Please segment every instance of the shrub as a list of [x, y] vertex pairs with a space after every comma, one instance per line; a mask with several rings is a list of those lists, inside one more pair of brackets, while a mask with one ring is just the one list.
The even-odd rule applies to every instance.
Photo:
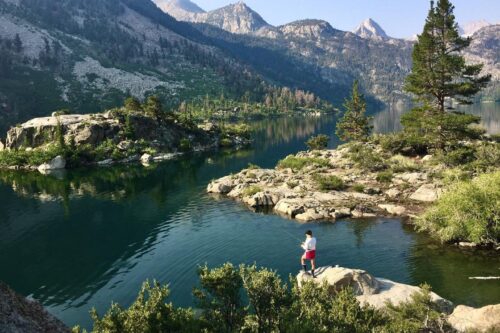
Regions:
[[278, 162], [278, 168], [284, 169], [285, 168], [290, 168], [296, 170], [300, 170], [307, 166], [313, 165], [321, 167], [325, 167], [330, 166], [330, 162], [326, 159], [313, 157], [297, 157], [293, 155], [289, 155], [289, 156], [282, 160]]
[[365, 186], [362, 184], [356, 184], [353, 186], [353, 190], [356, 192], [363, 193], [365, 189]]
[[[111, 307], [101, 319], [94, 308], [91, 312], [91, 316], [94, 323], [92, 332], [97, 333], [117, 332], [124, 333], [147, 332], [165, 332], [196, 331], [200, 329], [198, 320], [195, 319], [192, 309], [183, 309], [176, 308], [171, 304], [166, 304], [165, 302], [169, 294], [168, 287], [159, 285], [156, 281], [152, 285], [148, 282], [144, 283], [136, 299], [129, 308], [124, 309], [116, 303], [112, 303]], [[76, 326], [73, 330], [74, 333], [80, 332], [80, 328]]]
[[391, 169], [392, 171], [397, 173], [402, 172], [410, 172], [417, 171], [421, 169], [421, 166], [411, 159], [402, 155], [396, 155], [392, 157], [391, 157], [390, 161], [391, 165]]
[[182, 138], [179, 143], [179, 149], [182, 151], [187, 151], [191, 150], [192, 146], [191, 141], [187, 138]]
[[242, 191], [243, 196], [247, 197], [248, 196], [252, 196], [260, 192], [262, 192], [262, 188], [261, 188], [258, 186], [250, 186]]
[[232, 147], [233, 145], [233, 141], [231, 139], [227, 138], [223, 138], [222, 140], [221, 138], [220, 145], [222, 147]]
[[434, 206], [427, 210], [423, 216], [415, 222], [419, 229], [428, 232], [442, 241], [468, 241], [480, 243], [498, 243], [500, 239], [500, 207], [498, 203], [500, 202], [500, 171], [482, 175], [470, 181], [461, 181], [451, 186], [442, 196]]
[[315, 175], [314, 179], [316, 182], [321, 191], [325, 191], [342, 190], [346, 187], [342, 179], [334, 175], [327, 176], [319, 175]]
[[384, 172], [379, 172], [376, 177], [376, 180], [381, 183], [389, 183], [392, 181], [393, 175], [392, 171], [382, 171]]
[[261, 169], [259, 166], [251, 163], [249, 163], [247, 167], [247, 169], [252, 170]]
[[[287, 312], [292, 300], [287, 284], [283, 283], [277, 273], [264, 268], [258, 269], [255, 265], [251, 266], [247, 266], [241, 265], [240, 272], [243, 282], [244, 289], [246, 291], [253, 315], [247, 317], [247, 323], [255, 322], [256, 332], [267, 332], [280, 331], [284, 326], [285, 317], [283, 314]], [[246, 324], [246, 326], [255, 326]]]
[[470, 164], [471, 168], [478, 172], [486, 172], [500, 167], [500, 143], [482, 143], [476, 148], [475, 153], [475, 160]]
[[384, 312], [390, 319], [386, 327], [387, 331], [392, 332], [448, 332], [453, 331], [446, 321], [446, 315], [441, 312], [439, 306], [431, 300], [431, 287], [423, 284], [421, 292], [416, 292], [411, 295], [410, 300], [402, 303], [398, 305], [394, 305], [390, 302], [387, 303]]
[[380, 145], [384, 150], [393, 154], [401, 154], [406, 156], [419, 155], [426, 155], [429, 151], [428, 146], [429, 146], [428, 142], [423, 138], [417, 135], [406, 133], [400, 132], [398, 133], [393, 133], [389, 134], [379, 135], [375, 137], [374, 141], [380, 144]]
[[308, 145], [309, 150], [319, 150], [326, 149], [330, 138], [326, 135], [320, 134], [321, 135], [314, 136], [309, 139], [306, 143], [307, 147]]
[[352, 144], [349, 149], [349, 158], [359, 167], [371, 171], [379, 171], [387, 168], [387, 164], [383, 158], [380, 153], [375, 152], [373, 148], [367, 145], [363, 144]]
[[243, 283], [240, 273], [232, 264], [227, 263], [220, 267], [213, 269], [209, 269], [206, 265], [198, 269], [201, 287], [192, 291], [198, 302], [198, 306], [203, 310], [202, 318], [215, 332], [230, 332], [237, 331], [243, 323], [246, 312], [241, 299], [241, 291]]
[[453, 167], [470, 163], [475, 159], [475, 149], [471, 147], [461, 147], [447, 152], [445, 151], [440, 151], [437, 155], [437, 160], [441, 162], [447, 166]]

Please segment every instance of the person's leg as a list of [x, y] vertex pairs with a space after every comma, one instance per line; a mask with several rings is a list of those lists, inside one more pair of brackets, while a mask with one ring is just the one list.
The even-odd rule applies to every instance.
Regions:
[[307, 271], [307, 267], [305, 263], [305, 253], [301, 258], [301, 264], [305, 273], [306, 269]]
[[313, 277], [315, 277], [315, 259], [311, 259], [311, 272]]

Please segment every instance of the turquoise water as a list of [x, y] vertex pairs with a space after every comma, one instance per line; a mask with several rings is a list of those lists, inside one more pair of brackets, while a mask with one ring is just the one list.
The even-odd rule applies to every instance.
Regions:
[[[320, 118], [286, 118], [257, 122], [256, 141], [252, 149], [232, 153], [224, 152], [193, 155], [145, 168], [139, 165], [97, 169], [77, 170], [47, 177], [32, 173], [0, 172], [0, 278], [18, 291], [39, 300], [53, 313], [69, 325], [90, 325], [88, 310], [94, 306], [102, 313], [113, 300], [126, 305], [133, 300], [142, 282], [148, 278], [171, 284], [171, 301], [180, 306], [194, 306], [190, 290], [197, 283], [196, 268], [201, 264], [218, 265], [228, 261], [235, 263], [255, 263], [278, 270], [284, 279], [298, 271], [301, 252], [298, 244], [305, 230], [311, 228], [318, 238], [318, 265], [339, 265], [365, 269], [375, 275], [410, 284], [430, 283], [437, 293], [457, 303], [473, 305], [500, 303], [500, 282], [469, 280], [470, 276], [499, 275], [500, 257], [490, 254], [474, 254], [435, 243], [424, 235], [417, 234], [398, 220], [388, 219], [302, 224], [273, 215], [255, 213], [233, 201], [206, 195], [205, 188], [210, 180], [238, 171], [250, 163], [272, 168], [279, 159], [305, 148], [303, 142], [314, 133], [332, 133], [336, 120], [332, 117]], [[330, 147], [339, 143], [332, 139]]]

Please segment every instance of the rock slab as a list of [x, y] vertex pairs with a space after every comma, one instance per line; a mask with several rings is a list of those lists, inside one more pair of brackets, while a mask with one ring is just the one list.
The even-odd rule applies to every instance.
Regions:
[[448, 317], [448, 321], [453, 328], [459, 332], [477, 331], [478, 332], [500, 332], [500, 304], [481, 307], [483, 308], [474, 308], [462, 305], [457, 306], [454, 310], [452, 314]]

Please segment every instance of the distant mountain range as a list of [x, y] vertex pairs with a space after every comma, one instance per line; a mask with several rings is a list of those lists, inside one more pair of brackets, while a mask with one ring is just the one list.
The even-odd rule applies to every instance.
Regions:
[[[411, 52], [416, 36], [406, 39], [398, 39], [390, 37], [379, 24], [369, 17], [350, 33], [333, 28], [328, 22], [319, 20], [302, 20], [275, 27], [266, 22], [263, 18], [244, 3], [240, 2], [207, 12], [189, 0], [154, 0], [165, 11], [179, 20], [191, 22], [203, 32], [215, 38], [235, 40], [243, 44], [256, 45], [269, 49], [280, 49], [293, 57], [298, 57], [318, 68], [324, 78], [329, 81], [347, 85], [355, 78], [359, 78], [366, 92], [385, 102], [400, 100], [408, 96], [402, 92], [402, 85], [405, 77], [411, 69]], [[498, 43], [500, 39], [500, 26], [483, 21], [466, 23], [461, 30], [462, 35], [469, 37], [477, 33], [477, 39], [488, 43], [474, 42], [465, 54], [467, 59], [474, 62], [481, 62], [485, 64], [485, 70], [492, 74], [494, 82], [484, 91], [481, 97], [497, 100], [500, 98], [500, 65], [498, 61]], [[231, 36], [200, 26], [206, 24], [239, 36]], [[197, 8], [194, 12], [188, 8]]]
[[[377, 23], [369, 19], [353, 32], [340, 31], [322, 20], [302, 20], [275, 27], [241, 1], [207, 13], [193, 2], [186, 0], [155, 0], [156, 5], [149, 0], [56, 0], [0, 0], [0, 132], [8, 126], [35, 116], [46, 115], [57, 108], [70, 108], [76, 112], [89, 113], [121, 104], [125, 96], [132, 95], [142, 98], [152, 93], [159, 94], [168, 105], [175, 105], [181, 101], [206, 95], [240, 97], [248, 91], [253, 98], [259, 99], [270, 86], [284, 86], [311, 91], [339, 106], [348, 94], [353, 81], [358, 78], [371, 103], [392, 102], [409, 99], [402, 91], [402, 84], [411, 67], [412, 42], [389, 37]], [[498, 47], [500, 31], [499, 24], [481, 27], [474, 35], [475, 41], [466, 55], [470, 60], [483, 62], [498, 81], [499, 75]], [[499, 99], [498, 84], [493, 84], [484, 96]]]

